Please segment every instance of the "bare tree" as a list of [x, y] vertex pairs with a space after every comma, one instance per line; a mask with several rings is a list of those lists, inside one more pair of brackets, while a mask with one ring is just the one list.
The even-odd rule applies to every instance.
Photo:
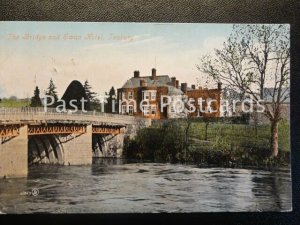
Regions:
[[215, 81], [220, 81], [229, 89], [239, 92], [242, 96], [253, 99], [255, 101], [264, 100], [269, 97], [269, 102], [265, 104], [265, 114], [270, 121], [271, 125], [271, 136], [270, 140], [271, 148], [274, 157], [278, 156], [278, 122], [282, 119], [281, 114], [282, 103], [289, 97], [290, 67], [289, 69], [290, 58], [289, 27], [286, 25], [234, 25], [231, 35], [223, 45], [223, 49], [215, 49], [214, 54], [205, 56], [201, 59], [201, 63], [196, 67], [210, 77]]

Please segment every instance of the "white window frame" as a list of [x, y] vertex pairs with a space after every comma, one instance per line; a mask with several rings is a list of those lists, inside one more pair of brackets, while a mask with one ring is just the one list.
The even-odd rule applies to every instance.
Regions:
[[[151, 115], [156, 115], [157, 111], [157, 109], [156, 105], [151, 105]], [[153, 110], [153, 109], [154, 109], [155, 110]], [[153, 112], [154, 111], [154, 114]]]
[[133, 91], [129, 91], [128, 94], [128, 100], [134, 99], [133, 98], [134, 96]]
[[173, 106], [171, 104], [170, 106], [170, 113], [175, 113], [175, 110]]
[[129, 115], [133, 115], [134, 109], [133, 110], [133, 105], [129, 105], [128, 108], [128, 113]]
[[122, 114], [126, 114], [127, 110], [127, 105], [122, 105]]
[[148, 105], [144, 105], [146, 106], [142, 106], [143, 111], [143, 115], [147, 115], [146, 116], [150, 115], [150, 106]]
[[151, 100], [156, 100], [156, 90], [154, 91], [150, 91], [151, 95]]
[[120, 99], [123, 100], [125, 99], [125, 92], [123, 91], [121, 92], [120, 93]]
[[150, 98], [150, 92], [148, 91], [142, 91], [142, 96], [143, 100], [149, 100]]

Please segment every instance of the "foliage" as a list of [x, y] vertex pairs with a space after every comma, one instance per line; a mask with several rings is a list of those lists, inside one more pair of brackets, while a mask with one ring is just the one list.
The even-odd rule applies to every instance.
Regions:
[[37, 85], [34, 91], [34, 95], [31, 99], [31, 103], [30, 106], [33, 107], [41, 107], [42, 105], [42, 103], [40, 97], [40, 91], [38, 87]]
[[[127, 139], [125, 142], [124, 152], [126, 157], [130, 158], [145, 159], [159, 161], [167, 161], [171, 162], [178, 161], [190, 161], [207, 165], [214, 164], [223, 166], [244, 165], [260, 166], [273, 165], [279, 165], [288, 164], [290, 152], [288, 129], [289, 131], [289, 124], [286, 120], [279, 123], [279, 144], [280, 152], [277, 159], [270, 158], [271, 152], [269, 147], [270, 145], [270, 124], [261, 125], [237, 124], [221, 122], [210, 120], [206, 135], [206, 121], [192, 121], [189, 131], [189, 146], [187, 154], [185, 154], [186, 146], [184, 129], [186, 125], [184, 121], [177, 120], [173, 121], [168, 121], [164, 123], [154, 123], [151, 127], [142, 129], [138, 133], [136, 138], [131, 140]], [[207, 141], [205, 139], [207, 134]]]
[[[79, 81], [75, 80], [70, 83], [61, 99], [65, 101], [66, 103], [66, 108], [68, 109], [72, 109], [74, 108], [70, 105], [70, 101], [72, 100], [76, 100], [76, 101], [72, 103], [77, 106], [79, 110], [82, 110], [82, 104], [81, 100], [83, 99], [86, 101], [88, 100], [86, 93], [83, 86]], [[86, 110], [90, 110], [90, 103], [85, 101], [84, 105], [84, 109]]]
[[289, 34], [288, 27], [284, 25], [234, 25], [232, 33], [221, 49], [215, 49], [213, 54], [204, 56], [197, 68], [216, 82], [222, 82], [226, 89], [239, 94], [241, 98], [250, 98], [256, 101], [265, 100], [267, 95], [271, 105], [265, 104], [265, 113], [272, 125], [270, 140], [273, 156], [277, 157], [278, 151], [278, 143], [277, 139], [278, 129], [278, 123], [281, 119], [281, 105], [289, 96], [290, 71], [289, 67], [290, 61], [290, 55]]
[[139, 130], [137, 135], [135, 139], [131, 140], [127, 140], [124, 148], [124, 152], [127, 157], [145, 159], [155, 160], [162, 161], [174, 161], [183, 160], [184, 142], [184, 131], [182, 127], [176, 123], [171, 122], [158, 127], [154, 127], [146, 128]]
[[[46, 95], [54, 97], [54, 103], [49, 107], [56, 107], [58, 99], [56, 88], [57, 90], [57, 88], [54, 83], [52, 78], [51, 77], [49, 85], [46, 92]], [[51, 100], [47, 98], [47, 101], [51, 101]], [[49, 104], [49, 102], [46, 103]]]
[[[116, 100], [116, 92], [114, 88], [115, 87], [111, 87], [111, 88], [108, 94], [106, 92], [106, 95], [108, 95], [107, 102], [105, 105], [105, 112], [108, 113], [113, 113], [112, 110], [113, 112], [112, 108], [113, 100]], [[115, 109], [116, 112], [118, 107], [118, 106], [116, 104]]]
[[85, 92], [90, 106], [90, 110], [94, 110], [99, 111], [101, 110], [101, 107], [99, 99], [96, 98], [97, 94], [96, 92], [92, 91], [92, 87], [89, 83], [88, 80], [86, 80], [83, 87], [84, 87]]

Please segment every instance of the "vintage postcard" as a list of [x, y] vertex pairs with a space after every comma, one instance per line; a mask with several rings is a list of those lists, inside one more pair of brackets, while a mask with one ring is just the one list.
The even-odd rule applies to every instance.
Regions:
[[292, 210], [290, 147], [290, 26], [286, 24], [223, 24], [175, 23], [24, 22], [9, 21], [0, 23], [0, 214], [46, 213], [113, 213], [208, 212], [272, 212]]

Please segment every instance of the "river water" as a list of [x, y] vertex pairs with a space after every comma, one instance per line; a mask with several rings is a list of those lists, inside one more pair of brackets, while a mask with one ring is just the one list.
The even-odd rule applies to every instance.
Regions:
[[274, 172], [269, 171], [245, 169], [213, 168], [199, 168], [195, 165], [148, 163], [127, 163], [121, 160], [113, 159], [99, 160], [94, 161], [93, 166], [60, 166], [42, 165], [31, 167], [27, 178], [23, 178], [0, 180], [0, 212], [5, 213], [104, 213], [127, 212], [131, 213], [150, 212], [217, 212], [258, 211], [287, 211], [291, 209], [291, 182], [290, 171], [286, 169]]

